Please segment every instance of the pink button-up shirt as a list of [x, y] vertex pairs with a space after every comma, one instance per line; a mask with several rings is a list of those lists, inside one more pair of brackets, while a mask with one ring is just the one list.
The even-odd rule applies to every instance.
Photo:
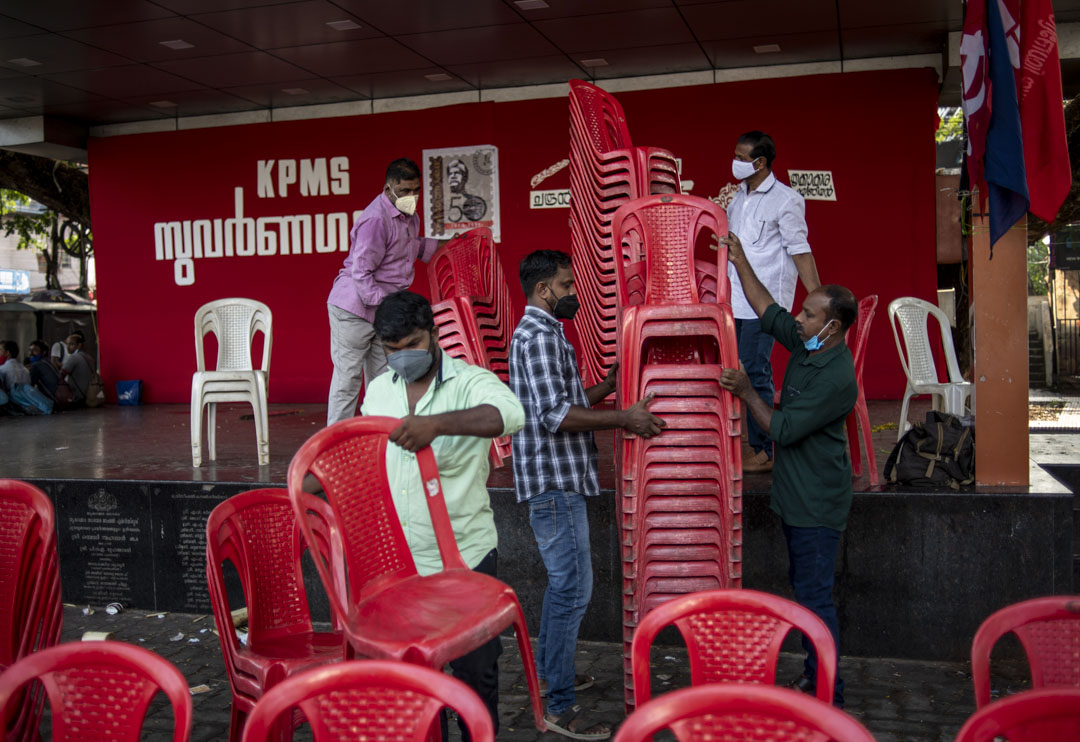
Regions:
[[327, 302], [369, 321], [373, 321], [376, 308], [390, 294], [409, 287], [413, 281], [415, 260], [429, 261], [438, 247], [438, 240], [431, 238], [418, 238], [419, 219], [418, 215], [407, 216], [398, 210], [384, 193], [380, 193], [364, 210], [350, 231], [351, 248], [335, 280]]

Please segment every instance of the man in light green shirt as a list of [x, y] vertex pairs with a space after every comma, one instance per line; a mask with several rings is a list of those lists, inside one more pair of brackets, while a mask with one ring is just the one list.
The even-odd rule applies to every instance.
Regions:
[[[373, 326], [386, 351], [390, 371], [375, 378], [365, 393], [361, 414], [402, 418], [402, 424], [392, 432], [386, 454], [387, 473], [397, 514], [420, 575], [441, 571], [442, 565], [414, 452], [430, 445], [435, 455], [447, 508], [461, 557], [471, 569], [497, 577], [497, 535], [487, 485], [491, 439], [518, 432], [524, 424], [524, 409], [512, 391], [490, 371], [452, 358], [440, 350], [430, 304], [424, 297], [406, 290], [388, 296], [376, 310]], [[499, 637], [451, 663], [454, 675], [474, 689], [486, 704], [498, 731], [498, 656], [502, 653]], [[468, 741], [467, 731], [462, 727], [463, 738]], [[443, 715], [443, 739], [447, 737]]]

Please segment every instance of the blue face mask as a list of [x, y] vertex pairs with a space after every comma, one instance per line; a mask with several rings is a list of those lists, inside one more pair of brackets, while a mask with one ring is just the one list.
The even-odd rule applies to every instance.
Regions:
[[820, 338], [821, 333], [825, 331], [825, 330], [833, 320], [829, 320], [818, 334], [804, 341], [804, 347], [808, 352], [812, 352], [818, 350], [823, 347], [824, 343]]

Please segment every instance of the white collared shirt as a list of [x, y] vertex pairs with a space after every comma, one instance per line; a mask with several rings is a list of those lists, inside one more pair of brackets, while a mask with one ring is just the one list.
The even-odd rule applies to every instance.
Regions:
[[[754, 191], [748, 193], [746, 182], [742, 181], [727, 210], [729, 229], [737, 235], [750, 264], [758, 278], [778, 304], [791, 311], [798, 272], [791, 256], [812, 252], [807, 240], [804, 197], [778, 180], [771, 172]], [[746, 299], [736, 271], [729, 263], [728, 271], [731, 282], [731, 304], [735, 319], [758, 319], [757, 315]]]

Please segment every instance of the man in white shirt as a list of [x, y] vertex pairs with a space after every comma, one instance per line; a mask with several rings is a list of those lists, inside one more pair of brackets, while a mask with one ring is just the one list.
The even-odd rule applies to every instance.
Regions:
[[[772, 138], [760, 131], [751, 131], [739, 137], [732, 162], [732, 174], [741, 183], [727, 210], [730, 233], [723, 242], [740, 244], [756, 275], [780, 305], [790, 312], [794, 298], [796, 275], [800, 278], [808, 293], [820, 286], [816, 265], [807, 240], [804, 199], [800, 194], [777, 180], [770, 169], [777, 153]], [[739, 356], [755, 390], [769, 406], [773, 406], [774, 393], [773, 376], [770, 360], [774, 340], [772, 336], [762, 332], [760, 319], [748, 302], [734, 268], [729, 264], [728, 270], [731, 283], [731, 302], [737, 330]], [[771, 472], [773, 448], [767, 431], [761, 428], [751, 416], [747, 419], [749, 451], [743, 454], [743, 472]]]

